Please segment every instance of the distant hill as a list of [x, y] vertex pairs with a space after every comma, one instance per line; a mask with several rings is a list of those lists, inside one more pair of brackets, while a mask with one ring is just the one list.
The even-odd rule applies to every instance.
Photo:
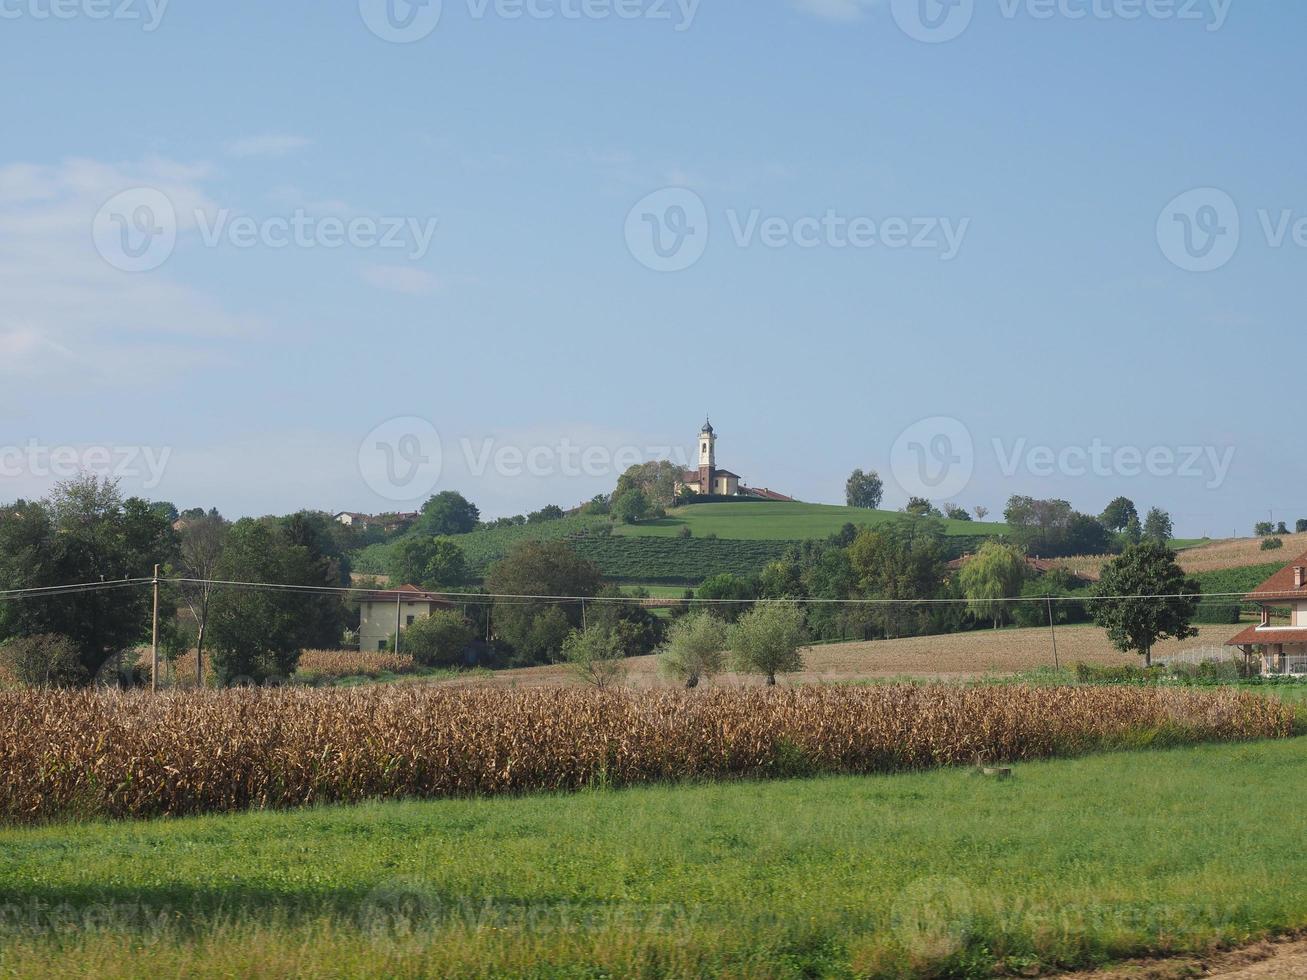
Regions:
[[[483, 529], [453, 538], [464, 550], [471, 571], [479, 577], [520, 542], [534, 540], [567, 540], [582, 556], [596, 563], [607, 580], [622, 582], [695, 584], [722, 571], [748, 576], [781, 557], [796, 542], [827, 539], [848, 524], [869, 528], [903, 517], [900, 513], [821, 505], [775, 502], [698, 504], [671, 510], [665, 519], [633, 525], [615, 525], [604, 517], [576, 516], [531, 525]], [[1005, 532], [1007, 525], [945, 520], [946, 533], [957, 554], [974, 549], [983, 538]], [[359, 573], [385, 574], [392, 544], [370, 546], [354, 556], [354, 568]], [[690, 538], [681, 537], [688, 526]]]

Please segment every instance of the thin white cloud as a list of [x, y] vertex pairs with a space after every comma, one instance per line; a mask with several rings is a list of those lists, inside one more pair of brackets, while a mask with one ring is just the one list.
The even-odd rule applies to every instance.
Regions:
[[266, 134], [261, 136], [247, 137], [229, 142], [224, 148], [228, 155], [239, 159], [258, 157], [280, 157], [311, 145], [311, 141], [305, 137], [289, 134]]
[[791, 0], [798, 9], [826, 20], [842, 22], [854, 21], [860, 19], [864, 12], [877, 4], [879, 0]]
[[364, 268], [361, 273], [364, 281], [375, 288], [410, 295], [420, 295], [434, 292], [440, 285], [439, 281], [424, 270], [403, 266], [384, 266], [372, 265]]

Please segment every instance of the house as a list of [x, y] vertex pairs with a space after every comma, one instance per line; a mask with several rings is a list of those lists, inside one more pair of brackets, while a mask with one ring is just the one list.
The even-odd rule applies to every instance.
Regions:
[[437, 595], [426, 592], [413, 585], [405, 585], [393, 590], [365, 592], [357, 597], [360, 607], [359, 645], [361, 651], [386, 650], [399, 627], [402, 651], [402, 631], [420, 619], [427, 618], [435, 612], [453, 610], [454, 604]]
[[769, 501], [794, 502], [792, 498], [768, 489], [757, 489], [746, 486], [739, 475], [728, 470], [717, 468], [715, 450], [717, 437], [709, 419], [699, 433], [699, 469], [685, 471], [676, 484], [675, 491], [678, 496], [686, 491], [701, 496], [750, 498]]
[[[1246, 597], [1246, 601], [1257, 604], [1261, 609], [1260, 623], [1247, 629], [1229, 641], [1228, 645], [1239, 647], [1246, 657], [1259, 656], [1264, 674], [1307, 674], [1307, 553], [1272, 576]], [[1288, 623], [1272, 623], [1274, 610], [1287, 611]]]
[[381, 526], [388, 534], [404, 529], [413, 523], [421, 515], [415, 512], [411, 513], [385, 514], [377, 516], [354, 512], [341, 512], [333, 516], [336, 522], [349, 527], [365, 530], [373, 526]]

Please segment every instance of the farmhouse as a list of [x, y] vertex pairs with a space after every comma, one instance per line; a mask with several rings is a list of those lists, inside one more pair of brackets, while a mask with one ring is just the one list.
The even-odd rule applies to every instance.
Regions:
[[[1246, 656], [1259, 655], [1264, 674], [1307, 674], [1307, 554], [1304, 554], [1270, 578], [1246, 597], [1247, 601], [1259, 604], [1261, 611], [1261, 624], [1247, 629], [1229, 641], [1229, 645], [1239, 647]], [[1288, 623], [1272, 623], [1274, 610], [1287, 611]]]
[[360, 608], [359, 642], [361, 651], [385, 650], [398, 629], [401, 635], [404, 629], [440, 610], [450, 610], [455, 607], [449, 601], [411, 585], [404, 585], [397, 589], [364, 593], [358, 597]]
[[793, 502], [793, 498], [764, 488], [754, 488], [746, 486], [738, 474], [717, 467], [715, 449], [717, 437], [709, 419], [699, 433], [699, 469], [686, 471], [676, 485], [676, 494], [687, 492], [701, 496], [734, 497], [771, 501]]

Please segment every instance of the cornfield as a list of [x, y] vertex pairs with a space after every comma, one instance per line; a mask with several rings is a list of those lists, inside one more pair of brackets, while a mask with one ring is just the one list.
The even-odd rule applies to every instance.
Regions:
[[561, 689], [509, 691], [375, 688], [240, 690], [164, 694], [31, 691], [0, 693], [0, 821], [33, 822], [66, 817], [136, 818], [376, 800], [564, 790], [662, 781], [827, 773], [877, 773], [995, 760], [1018, 761], [1129, 745], [1281, 737], [1294, 733], [1293, 709], [1252, 694], [1149, 688], [895, 686], [606, 693]]
[[[299, 681], [334, 680], [352, 677], [377, 678], [387, 674], [400, 675], [417, 673], [419, 667], [411, 656], [380, 651], [336, 650], [306, 650], [301, 655], [294, 678]], [[164, 665], [164, 681], [168, 686], [194, 687], [196, 670], [196, 652], [192, 650], [180, 656], [170, 665]], [[142, 647], [136, 654], [136, 664], [147, 669], [150, 662], [150, 650]], [[216, 684], [211, 654], [206, 653], [206, 683]]]

